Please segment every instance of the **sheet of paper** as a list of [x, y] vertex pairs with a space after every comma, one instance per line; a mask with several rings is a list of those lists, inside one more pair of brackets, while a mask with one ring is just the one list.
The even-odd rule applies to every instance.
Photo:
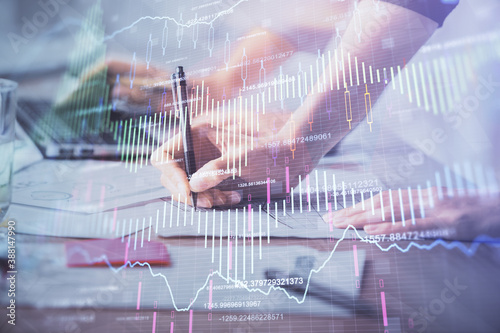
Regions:
[[[152, 211], [154, 232], [164, 237], [187, 236], [199, 236], [207, 238], [213, 235], [227, 237], [228, 234], [232, 236], [261, 238], [265, 240], [272, 237], [328, 238], [332, 237], [338, 238], [343, 235], [345, 229], [336, 229], [331, 222], [323, 220], [323, 214], [328, 214], [328, 210], [321, 210], [312, 203], [310, 212], [305, 204], [301, 213], [299, 208], [293, 212], [284, 210], [273, 203], [255, 206], [251, 205], [242, 207], [222, 210], [210, 209], [199, 209], [195, 211], [192, 207], [169, 200], [164, 202], [154, 202], [148, 205], [148, 210]], [[362, 237], [367, 235], [362, 229], [359, 233]], [[337, 207], [342, 207], [340, 202]]]
[[59, 236], [111, 238], [151, 227], [154, 233], [165, 237], [184, 236], [238, 235], [238, 237], [290, 237], [317, 238], [340, 237], [343, 231], [335, 229], [331, 221], [324, 221], [323, 217], [333, 211], [358, 204], [373, 194], [363, 197], [358, 193], [338, 190], [335, 195], [321, 189], [321, 179], [332, 179], [331, 175], [324, 172], [314, 172], [286, 198], [276, 201], [256, 201], [234, 208], [223, 210], [210, 209], [194, 211], [192, 207], [172, 201], [167, 190], [159, 184], [160, 172], [150, 165], [135, 170], [135, 166], [125, 168], [127, 163], [95, 161], [50, 161], [44, 160], [17, 173], [14, 178], [13, 204], [9, 215], [23, 224], [22, 232]]
[[[144, 229], [149, 229], [148, 234], [166, 237], [192, 236], [203, 237], [210, 239], [214, 236], [233, 236], [260, 239], [264, 242], [274, 237], [327, 238], [341, 238], [345, 230], [336, 228], [325, 222], [317, 212], [306, 213], [276, 218], [265, 210], [255, 211], [249, 214], [247, 210], [240, 209], [193, 211], [192, 207], [186, 207], [166, 198], [153, 200], [123, 209], [113, 209], [103, 212], [90, 214], [57, 210], [16, 204], [12, 204], [8, 214], [10, 218], [17, 221], [16, 227], [18, 232], [22, 233], [66, 237], [89, 238], [113, 238], [136, 233]], [[365, 236], [364, 231], [359, 231], [360, 236]]]
[[85, 213], [93, 213], [147, 201], [168, 195], [166, 189], [162, 187], [159, 180], [160, 176], [154, 167], [144, 165], [135, 172], [135, 164], [132, 169], [126, 168], [126, 164], [121, 162], [85, 161], [56, 161], [44, 160], [14, 175], [14, 187], [12, 202], [19, 204], [46, 208]]
[[[16, 204], [12, 204], [9, 209], [8, 214], [8, 219], [16, 220], [16, 233], [62, 237], [83, 238], [114, 238], [138, 232], [149, 226], [147, 225], [143, 226], [143, 211], [132, 208], [103, 213], [90, 214], [86, 213], [78, 213]], [[133, 223], [128, 223], [126, 228], [122, 227], [126, 222], [133, 220]], [[139, 221], [140, 216], [141, 224]]]

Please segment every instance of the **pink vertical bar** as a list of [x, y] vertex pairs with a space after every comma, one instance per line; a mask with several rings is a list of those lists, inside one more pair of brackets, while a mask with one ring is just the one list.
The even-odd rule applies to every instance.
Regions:
[[286, 170], [286, 193], [290, 193], [290, 189], [289, 172], [289, 168], [287, 165]]
[[209, 302], [208, 309], [211, 310], [212, 308], [212, 297], [213, 285], [213, 281], [212, 278], [209, 282]]
[[170, 331], [170, 333], [173, 333], [174, 331], [174, 322], [171, 322]]
[[229, 270], [232, 270], [232, 241], [230, 241], [229, 244]]
[[270, 179], [268, 176], [267, 181], [267, 202], [269, 205], [270, 201]]
[[359, 276], [358, 258], [357, 247], [357, 245], [353, 245], [354, 262], [355, 276]]
[[332, 206], [330, 201], [328, 204], [329, 213], [328, 217], [329, 215], [329, 222], [330, 230], [332, 233], [333, 229], [333, 221]]
[[114, 208], [113, 219], [113, 225], [112, 230], [114, 233], [116, 225], [117, 213], [117, 207]]
[[251, 212], [251, 204], [248, 204], [248, 230], [250, 233], [252, 225]]
[[157, 312], [154, 312], [153, 317], [152, 333], [155, 333], [156, 329], [156, 322]]
[[138, 283], [138, 289], [137, 304], [136, 309], [139, 310], [140, 308], [141, 291], [142, 286], [142, 282], [140, 280]]
[[190, 310], [189, 323], [189, 333], [192, 333], [192, 329], [193, 315], [193, 310]]
[[381, 292], [381, 303], [382, 307], [383, 319], [384, 326], [388, 326], [387, 313], [386, 307], [385, 292]]
[[129, 243], [127, 242], [125, 250], [124, 265], [126, 265], [128, 260], [129, 247]]

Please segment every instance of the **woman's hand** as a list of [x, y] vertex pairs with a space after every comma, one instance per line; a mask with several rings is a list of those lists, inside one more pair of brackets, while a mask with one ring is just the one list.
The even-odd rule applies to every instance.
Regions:
[[[174, 199], [191, 204], [190, 191], [198, 192], [197, 205], [201, 207], [208, 207], [235, 204], [250, 197], [261, 198], [267, 196], [267, 178], [274, 194], [281, 189], [284, 194], [286, 180], [286, 170], [288, 166], [289, 184], [290, 188], [298, 183], [298, 174], [306, 174], [304, 166], [308, 164], [312, 170], [321, 156], [317, 156], [313, 162], [305, 148], [298, 147], [292, 152], [287, 141], [290, 137], [290, 129], [282, 130], [286, 124], [290, 124], [291, 110], [275, 110], [268, 106], [266, 112], [261, 108], [258, 114], [255, 109], [251, 111], [250, 92], [240, 94], [232, 88], [235, 82], [241, 82], [242, 70], [240, 64], [243, 54], [256, 58], [264, 57], [267, 53], [275, 53], [287, 51], [294, 48], [279, 36], [259, 28], [252, 31], [252, 35], [260, 36], [235, 45], [227, 70], [217, 71], [204, 79], [205, 88], [210, 87], [211, 98], [219, 102], [219, 107], [215, 106], [199, 111], [197, 116], [192, 109], [191, 132], [194, 144], [195, 156], [198, 170], [189, 181], [184, 170], [182, 135], [176, 134], [151, 155], [152, 164], [162, 171], [161, 182], [171, 193]], [[260, 76], [261, 63], [252, 63], [248, 68], [246, 83], [249, 86], [263, 80]], [[279, 64], [278, 62], [267, 62], [266, 71], [273, 72]], [[227, 97], [225, 106], [221, 94], [224, 90]], [[255, 98], [254, 103], [259, 103], [259, 99]], [[230, 177], [230, 182], [222, 182]], [[248, 104], [244, 106], [246, 97]]]
[[[392, 191], [392, 198], [395, 223], [392, 222], [392, 215], [390, 205], [390, 196], [389, 191], [383, 191], [373, 197], [373, 209], [371, 198], [364, 201], [364, 211], [361, 204], [356, 204], [356, 208], [350, 207], [334, 213], [324, 215], [325, 222], [332, 222], [338, 228], [345, 228], [351, 225], [357, 228], [363, 228], [368, 234], [390, 234], [390, 233], [451, 228], [466, 234], [482, 232], [499, 224], [500, 220], [500, 204], [498, 198], [469, 197], [460, 197], [455, 192], [453, 197], [447, 197], [447, 188], [441, 189], [444, 197], [441, 201], [438, 196], [438, 189], [434, 187], [429, 191], [424, 188], [419, 196], [418, 190], [402, 190], [402, 206], [399, 197], [398, 191]], [[382, 196], [383, 208], [381, 204], [380, 196]]]
[[[106, 100], [115, 107], [117, 102], [121, 102], [127, 109], [137, 107], [145, 111], [149, 104], [153, 113], [161, 111], [161, 98], [151, 98], [145, 95], [143, 86], [152, 86], [155, 82], [167, 80], [170, 76], [166, 73], [151, 66], [147, 68], [146, 64], [138, 63], [132, 68], [131, 63], [119, 60], [109, 60], [103, 63], [97, 64], [82, 73], [73, 73], [78, 76], [79, 82], [77, 88], [73, 91], [62, 101], [58, 101], [55, 107], [62, 112], [67, 113], [68, 110], [72, 110], [79, 106], [84, 105], [88, 108], [97, 107], [101, 98]], [[154, 95], [161, 95], [163, 88], [157, 88], [158, 93]], [[133, 74], [133, 84], [131, 84], [131, 69]], [[101, 95], [107, 91], [109, 96]], [[168, 88], [169, 100], [171, 100], [170, 92]]]
[[[212, 126], [210, 113], [193, 119], [191, 129], [194, 144], [195, 156], [198, 170], [189, 181], [184, 170], [182, 135], [177, 134], [151, 155], [152, 164], [162, 172], [161, 179], [162, 184], [170, 191], [174, 199], [191, 204], [190, 197], [191, 191], [198, 192], [197, 205], [201, 207], [223, 206], [239, 203], [243, 196], [250, 195], [255, 198], [264, 198], [267, 193], [267, 179], [274, 184], [281, 186], [283, 194], [286, 181], [286, 166], [288, 166], [289, 184], [293, 186], [298, 184], [298, 174], [306, 174], [303, 166], [309, 164], [313, 168], [313, 162], [304, 150], [293, 159], [289, 146], [280, 144], [280, 153], [281, 159], [275, 164], [277, 150], [268, 143], [283, 141], [278, 135], [279, 130], [289, 119], [283, 116], [269, 113], [265, 115], [261, 114], [260, 128], [251, 135], [252, 131], [250, 121], [245, 121], [244, 113], [241, 118], [238, 112], [231, 111], [231, 115], [225, 115], [225, 122], [216, 123]], [[283, 163], [283, 153], [287, 151], [291, 154], [288, 164]], [[235, 182], [222, 183], [226, 178], [239, 177]], [[273, 190], [277, 188], [273, 184]]]

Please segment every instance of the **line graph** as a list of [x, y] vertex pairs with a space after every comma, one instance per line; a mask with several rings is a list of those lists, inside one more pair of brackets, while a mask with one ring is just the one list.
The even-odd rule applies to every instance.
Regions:
[[224, 10], [217, 13], [214, 18], [209, 21], [200, 21], [197, 17], [192, 21], [187, 21], [190, 23], [183, 23], [169, 16], [145, 16], [141, 17], [127, 26], [115, 31], [109, 35], [104, 37], [103, 40], [104, 41], [110, 40], [119, 34], [130, 29], [142, 21], [147, 20], [167, 20], [172, 22], [180, 28], [189, 28], [201, 24], [210, 26], [214, 22], [221, 17], [226, 15], [232, 13], [233, 9], [242, 3], [250, 0], [239, 0], [229, 8]]
[[[413, 247], [422, 250], [430, 250], [438, 246], [441, 246], [449, 250], [458, 249], [468, 256], [474, 255], [481, 244], [486, 244], [500, 247], [500, 239], [495, 239], [488, 236], [480, 236], [471, 242], [470, 248], [460, 241], [455, 241], [447, 242], [441, 239], [437, 239], [430, 244], [424, 245], [411, 241], [406, 247], [402, 247], [395, 243], [388, 246], [384, 247], [374, 240], [370, 240], [362, 237], [354, 226], [350, 225], [344, 230], [342, 237], [338, 239], [334, 247], [328, 256], [319, 267], [311, 270], [306, 280], [306, 285], [303, 295], [298, 297], [290, 294], [287, 289], [274, 285], [270, 286], [266, 291], [259, 288], [249, 288], [248, 286], [240, 284], [242, 288], [249, 292], [258, 292], [268, 297], [272, 291], [282, 291], [290, 300], [294, 300], [299, 304], [304, 303], [310, 286], [310, 281], [313, 275], [322, 271], [331, 260], [339, 245], [346, 237], [351, 229], [362, 242], [374, 244], [383, 252], [387, 252], [392, 249], [396, 249], [404, 253], [408, 252]], [[239, 280], [229, 277], [223, 276], [219, 270], [215, 270], [207, 275], [207, 278], [201, 287], [197, 289], [195, 295], [192, 299], [189, 306], [182, 308], [177, 306], [169, 281], [165, 274], [161, 273], [155, 273], [149, 262], [141, 262], [137, 261], [133, 263], [128, 260], [121, 266], [116, 268], [110, 263], [106, 254], [92, 260], [87, 253], [83, 253], [89, 263], [105, 262], [110, 269], [116, 274], [127, 267], [133, 268], [134, 266], [147, 267], [152, 277], [160, 277], [164, 280], [170, 295], [175, 310], [181, 312], [191, 310], [192, 305], [196, 302], [201, 292], [206, 289], [213, 277], [217, 276], [228, 283], [238, 283]]]
[[[381, 247], [377, 242], [376, 246], [382, 251], [387, 252], [394, 247], [404, 253], [408, 252], [412, 247], [422, 250], [430, 250], [440, 245], [444, 247], [449, 250], [457, 248], [469, 257], [474, 255], [481, 244], [487, 244], [495, 246], [500, 248], [500, 239], [495, 239], [488, 236], [479, 236], [473, 241], [470, 247], [465, 246], [463, 242], [457, 241], [447, 242], [441, 239], [437, 239], [432, 243], [427, 245], [425, 244], [419, 244], [415, 242], [411, 242], [405, 247], [400, 247], [398, 244], [394, 243], [390, 245], [386, 248]], [[374, 241], [369, 241], [367, 242], [374, 243]]]

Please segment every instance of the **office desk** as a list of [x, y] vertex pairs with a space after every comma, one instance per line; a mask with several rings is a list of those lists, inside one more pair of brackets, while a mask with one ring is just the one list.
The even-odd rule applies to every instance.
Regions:
[[[344, 239], [335, 251], [352, 251], [352, 246], [366, 250], [367, 258], [363, 278], [360, 284], [361, 290], [360, 298], [374, 305], [377, 310], [376, 318], [316, 316], [313, 309], [305, 309], [303, 316], [284, 314], [283, 320], [227, 322], [221, 320], [222, 316], [249, 313], [237, 309], [230, 311], [193, 311], [192, 332], [302, 332], [306, 331], [323, 332], [329, 331], [342, 332], [425, 332], [447, 331], [460, 332], [496, 332], [500, 326], [498, 311], [500, 288], [500, 250], [481, 244], [475, 253], [468, 256], [458, 249], [448, 249], [439, 245], [430, 250], [423, 250], [413, 247], [405, 253], [393, 248], [386, 252], [372, 244]], [[190, 312], [173, 312], [169, 309], [115, 309], [104, 306], [69, 308], [28, 308], [18, 304], [15, 327], [4, 323], [0, 328], [4, 332], [169, 332], [173, 323], [175, 332], [189, 332]], [[322, 251], [331, 251], [337, 242], [325, 239], [272, 239], [273, 245], [286, 244], [302, 245]], [[17, 245], [20, 250], [26, 244], [36, 244], [40, 249], [51, 244], [69, 241], [63, 238], [18, 235]], [[153, 238], [171, 246], [204, 247], [204, 238]], [[381, 302], [382, 292], [385, 297], [388, 321], [385, 327]], [[44, 286], [17, 286], [19, 292], [29, 293], [31, 288], [43, 288]], [[96, 297], [101, 297], [102, 304], [106, 303], [105, 297], [96, 292]], [[430, 245], [434, 241], [421, 241], [418, 243]], [[156, 312], [156, 326], [153, 330], [154, 312]], [[404, 248], [409, 242], [397, 242]], [[393, 242], [384, 242], [383, 247], [389, 246]], [[455, 283], [459, 288], [449, 288]]]
[[[221, 320], [226, 315], [241, 315], [252, 313], [241, 309], [225, 310], [195, 310], [192, 316], [192, 332], [305, 332], [309, 331], [362, 332], [449, 332], [499, 332], [500, 320], [498, 315], [500, 288], [500, 252], [497, 248], [483, 245], [467, 254], [458, 248], [449, 249], [439, 244], [430, 250], [411, 247], [407, 252], [393, 248], [385, 252], [375, 245], [348, 238], [339, 243], [336, 251], [352, 252], [354, 246], [366, 252], [366, 261], [360, 286], [360, 299], [372, 304], [376, 310], [376, 316], [372, 318], [362, 317], [320, 316], [312, 309], [305, 308], [303, 314], [283, 314], [283, 320], [243, 321], [226, 322]], [[103, 295], [96, 291], [94, 298], [102, 297], [100, 305], [75, 307], [58, 306], [37, 308], [18, 305], [15, 328], [2, 320], [0, 327], [1, 332], [153, 332], [154, 313], [156, 312], [155, 332], [170, 332], [173, 322], [174, 332], [189, 332], [190, 311], [172, 313], [172, 309], [109, 307]], [[279, 239], [272, 239], [272, 245], [300, 245], [327, 252], [332, 251], [338, 239]], [[24, 244], [34, 244], [42, 249], [52, 244], [62, 243], [73, 239], [18, 234], [17, 245], [21, 250]], [[204, 237], [162, 238], [153, 236], [151, 240], [162, 242], [171, 246], [187, 246], [202, 248], [204, 244]], [[29, 293], [36, 288], [51, 288], [57, 292], [57, 285], [18, 285], [19, 293]], [[58, 176], [71, 176], [74, 171], [69, 162]], [[137, 292], [137, 284], [118, 291], [116, 295], [123, 292]], [[384, 321], [382, 294], [385, 299], [388, 322]], [[416, 244], [432, 246], [433, 240], [424, 240]], [[393, 242], [388, 241], [378, 244], [386, 250]], [[401, 248], [406, 249], [411, 242], [399, 241]], [[2, 286], [2, 306], [7, 291]], [[471, 243], [464, 243], [464, 250], [471, 247]], [[223, 240], [222, 246], [227, 246], [227, 240]], [[451, 290], [450, 285], [460, 286]], [[151, 175], [156, 181], [159, 175]], [[105, 267], [99, 270], [109, 270]]]

